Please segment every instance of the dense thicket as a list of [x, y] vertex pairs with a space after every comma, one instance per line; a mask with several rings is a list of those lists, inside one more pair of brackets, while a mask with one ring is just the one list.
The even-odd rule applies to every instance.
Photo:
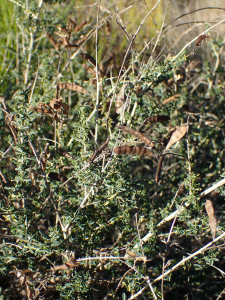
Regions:
[[[223, 186], [224, 168], [224, 41], [215, 35], [214, 23], [209, 23], [188, 47], [181, 52], [177, 49], [172, 51], [164, 33], [170, 28], [165, 26], [145, 40], [145, 20], [140, 20], [136, 34], [129, 33], [129, 24], [123, 24], [124, 9], [117, 10], [114, 5], [105, 7], [92, 4], [95, 14], [88, 15], [71, 1], [2, 2], [1, 58], [0, 149], [0, 299], [182, 299], [219, 299], [224, 290], [224, 190]], [[205, 48], [211, 57], [201, 54]]]

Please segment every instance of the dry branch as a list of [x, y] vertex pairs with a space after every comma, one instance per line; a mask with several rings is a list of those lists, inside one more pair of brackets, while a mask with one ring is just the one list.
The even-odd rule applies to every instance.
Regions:
[[93, 162], [95, 159], [97, 155], [98, 155], [105, 149], [109, 142], [109, 138], [99, 147], [100, 148], [95, 151], [95, 153], [91, 156], [92, 157], [88, 159], [89, 162]]
[[174, 100], [180, 96], [180, 94], [176, 94], [166, 99], [162, 102], [162, 105], [165, 105]]

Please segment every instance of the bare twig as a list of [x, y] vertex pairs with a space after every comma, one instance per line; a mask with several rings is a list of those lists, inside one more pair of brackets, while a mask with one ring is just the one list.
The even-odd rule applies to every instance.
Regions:
[[[197, 256], [205, 251], [209, 250], [212, 245], [221, 239], [225, 236], [225, 232], [222, 233], [222, 234], [213, 241], [209, 243], [197, 251], [185, 258], [180, 261], [180, 262], [173, 266], [173, 267], [163, 274], [159, 276], [154, 280], [153, 280], [152, 284], [160, 280], [164, 277], [170, 274], [171, 273], [176, 269], [182, 265], [184, 265], [184, 263]], [[144, 292], [145, 289], [146, 291], [147, 286], [145, 286], [139, 291], [130, 297], [129, 300], [135, 299], [136, 298]]]
[[[196, 37], [186, 44], [180, 51], [177, 55], [172, 58], [171, 62], [175, 61], [181, 54], [184, 50], [196, 40], [197, 40], [199, 36]], [[201, 34], [204, 34], [208, 32], [215, 27], [223, 23], [224, 21], [225, 23], [225, 19], [221, 20], [220, 22], [218, 22], [214, 25], [202, 32]]]
[[67, 237], [66, 231], [61, 219], [60, 215], [56, 206], [53, 199], [50, 187], [48, 183], [45, 175], [42, 169], [40, 160], [39, 159], [33, 145], [29, 139], [28, 140], [29, 143], [38, 165], [43, 175], [45, 182], [46, 185], [49, 191], [49, 195], [48, 199], [50, 199], [53, 205], [57, 216], [61, 227], [64, 239], [68, 238]]
[[[187, 257], [183, 259], [166, 272], [165, 271], [164, 276], [166, 276], [168, 275], [180, 266], [183, 265], [184, 265], [184, 263], [197, 256], [208, 250], [212, 245], [221, 239], [225, 236], [225, 232], [224, 232], [213, 241], [212, 241], [206, 245], [195, 252]], [[161, 275], [151, 282], [154, 283], [162, 279], [162, 275]]]
[[176, 18], [172, 21], [166, 25], [164, 26], [163, 30], [164, 30], [172, 23], [173, 23], [183, 17], [187, 15], [189, 15], [202, 10], [207, 10], [207, 9], [211, 10], [214, 9], [225, 10], [225, 8], [215, 7], [202, 7], [204, 8], [200, 8], [187, 13], [183, 14]]
[[[36, 25], [33, 32], [30, 32], [30, 43], [28, 51], [28, 57], [26, 69], [24, 77], [24, 85], [26, 86], [28, 82], [29, 71], [31, 63], [31, 60], [33, 55], [34, 39], [36, 33], [38, 28]], [[36, 21], [39, 17], [40, 9], [41, 9], [43, 2], [43, 0], [39, 0], [38, 7], [38, 11], [35, 17]]]
[[[173, 219], [178, 217], [180, 213], [184, 211], [188, 206], [189, 208], [190, 203], [189, 202], [185, 202], [182, 207], [181, 205], [180, 208], [175, 211], [168, 216], [164, 218], [161, 222], [157, 224], [157, 228], [158, 227], [162, 226], [165, 222], [171, 221]], [[225, 184], [225, 178], [224, 178], [212, 186], [201, 193], [200, 194], [199, 196], [202, 197], [210, 193], [221, 186]], [[142, 240], [143, 242], [147, 242], [154, 234], [155, 233], [149, 232]], [[137, 243], [134, 247], [134, 249], [138, 248], [139, 247], [139, 243]]]
[[2, 155], [0, 160], [0, 164], [1, 162], [4, 157], [9, 151], [13, 145], [15, 143], [13, 142]]
[[96, 29], [96, 40], [95, 44], [96, 52], [95, 50], [96, 55], [95, 60], [96, 58], [96, 77], [97, 85], [96, 96], [95, 113], [95, 143], [97, 143], [98, 133], [98, 118], [99, 100], [99, 96], [100, 88], [99, 90], [100, 84], [99, 79], [98, 66], [97, 61], [98, 63], [98, 31], [99, 13], [99, 8], [100, 4], [98, 2], [97, 11]]
[[133, 45], [135, 39], [137, 35], [145, 21], [148, 17], [153, 12], [160, 2], [162, 0], [158, 0], [154, 7], [152, 8], [141, 22], [129, 45], [123, 60], [119, 73], [115, 87], [113, 95], [111, 100], [110, 103], [108, 111], [107, 120], [107, 122], [108, 124], [109, 116], [111, 109], [112, 103], [115, 97], [116, 92], [119, 81], [121, 77], [122, 71], [126, 60], [130, 52]]

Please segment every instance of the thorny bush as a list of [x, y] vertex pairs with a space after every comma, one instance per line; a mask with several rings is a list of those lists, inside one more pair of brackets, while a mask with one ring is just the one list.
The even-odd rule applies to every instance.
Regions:
[[[110, 23], [115, 22], [119, 12], [103, 12], [98, 9], [98, 18], [86, 20], [77, 15], [70, 13], [68, 20], [60, 18], [54, 6], [56, 1], [31, 1], [28, 8], [22, 1], [12, 6], [13, 17], [11, 31], [4, 33], [6, 49], [1, 58], [1, 102], [0, 111], [1, 149], [0, 192], [1, 204], [0, 221], [1, 299], [135, 299], [180, 299], [186, 295], [192, 299], [214, 299], [224, 290], [224, 244], [221, 238], [201, 252], [202, 247], [220, 235], [224, 227], [224, 189], [214, 189], [207, 199], [200, 194], [224, 176], [224, 42], [209, 35], [196, 36], [192, 52], [177, 56], [167, 53], [166, 47], [150, 43], [141, 53], [135, 50], [135, 38], [118, 22], [117, 27], [130, 39], [122, 56], [106, 42], [112, 34]], [[213, 60], [204, 62], [200, 55], [201, 47], [210, 47]], [[95, 44], [99, 35], [105, 35], [105, 44]], [[177, 213], [171, 218], [166, 218], [177, 209]], [[98, 56], [99, 47], [104, 56]], [[189, 259], [189, 255], [201, 250]], [[139, 33], [145, 29], [143, 23]]]

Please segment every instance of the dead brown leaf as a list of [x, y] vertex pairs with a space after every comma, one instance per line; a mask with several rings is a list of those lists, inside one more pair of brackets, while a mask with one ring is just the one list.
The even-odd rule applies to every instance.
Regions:
[[142, 133], [129, 127], [118, 124], [117, 123], [116, 127], [132, 135], [133, 135], [143, 141], [144, 143], [153, 148], [155, 147], [154, 143], [149, 139]]
[[119, 155], [120, 154], [125, 154], [140, 155], [153, 156], [153, 153], [151, 151], [144, 147], [134, 146], [130, 146], [125, 145], [121, 146], [114, 148], [114, 153]]
[[59, 87], [62, 89], [67, 89], [79, 92], [84, 94], [88, 94], [88, 92], [82, 87], [76, 84], [70, 83], [59, 83]]
[[209, 224], [211, 231], [213, 239], [215, 239], [216, 235], [217, 227], [217, 221], [214, 215], [214, 211], [213, 204], [211, 200], [206, 200], [205, 206], [209, 219]]
[[167, 150], [174, 144], [180, 140], [184, 137], [187, 131], [187, 130], [186, 126], [182, 126], [178, 128], [173, 132], [173, 133], [165, 149]]

